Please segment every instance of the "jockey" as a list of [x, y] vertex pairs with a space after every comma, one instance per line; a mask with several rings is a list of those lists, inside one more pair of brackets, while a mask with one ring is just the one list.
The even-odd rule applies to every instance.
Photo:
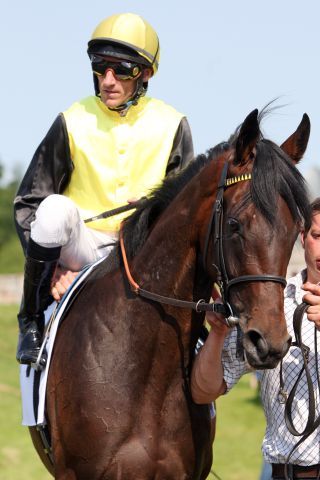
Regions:
[[[59, 301], [81, 268], [109, 254], [118, 236], [120, 224], [125, 214], [85, 224], [84, 219], [120, 206], [143, 196], [167, 175], [176, 173], [194, 157], [191, 133], [186, 118], [170, 106], [159, 100], [146, 96], [148, 82], [158, 69], [160, 51], [158, 37], [151, 25], [138, 15], [126, 13], [112, 16], [102, 21], [94, 31], [88, 45], [88, 52], [93, 74], [95, 94], [77, 102], [57, 117], [36, 151], [23, 179], [14, 202], [16, 227], [26, 256], [22, 303], [18, 317], [20, 333], [16, 359], [23, 364], [32, 364], [36, 362], [40, 349], [44, 325], [44, 311], [52, 299]], [[46, 352], [40, 360], [43, 367], [46, 362]]]

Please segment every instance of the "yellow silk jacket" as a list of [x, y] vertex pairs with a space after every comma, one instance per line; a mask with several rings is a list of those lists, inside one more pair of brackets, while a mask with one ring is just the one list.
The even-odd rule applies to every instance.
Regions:
[[[139, 198], [145, 195], [164, 178], [169, 157], [177, 129], [183, 116], [170, 106], [159, 100], [145, 97], [140, 99], [138, 105], [130, 108], [126, 116], [122, 117], [116, 112], [110, 111], [98, 97], [91, 96], [81, 101], [75, 103], [63, 113], [65, 120], [69, 139], [70, 151], [74, 167], [70, 181], [63, 193], [75, 202], [83, 219], [91, 217], [104, 211], [126, 204], [128, 199]], [[127, 213], [87, 224], [92, 228], [112, 232], [118, 231], [121, 221]]]
[[[26, 251], [30, 235], [30, 224], [34, 220], [36, 211], [41, 201], [51, 194], [66, 194], [76, 202], [84, 219], [93, 216], [106, 210], [126, 203], [128, 199], [143, 196], [166, 175], [177, 173], [193, 159], [193, 148], [191, 132], [187, 119], [171, 107], [158, 100], [144, 97], [139, 100], [139, 104], [130, 108], [125, 118], [107, 109], [96, 96], [75, 103], [67, 110], [57, 116], [35, 153], [23, 178], [14, 201], [15, 224], [24, 251]], [[117, 230], [122, 216], [108, 221], [100, 221], [88, 225], [100, 230], [111, 231]]]

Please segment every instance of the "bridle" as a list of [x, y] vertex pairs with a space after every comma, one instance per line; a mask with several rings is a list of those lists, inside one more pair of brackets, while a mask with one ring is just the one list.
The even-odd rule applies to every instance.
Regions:
[[192, 309], [199, 313], [209, 311], [219, 313], [223, 315], [228, 326], [231, 327], [238, 325], [241, 319], [234, 314], [229, 299], [229, 293], [231, 288], [240, 283], [261, 282], [274, 282], [286, 286], [286, 279], [281, 276], [267, 274], [261, 275], [244, 275], [229, 280], [223, 252], [223, 197], [225, 189], [239, 182], [251, 180], [251, 173], [247, 173], [236, 177], [231, 177], [227, 178], [228, 162], [225, 162], [218, 185], [218, 189], [216, 199], [214, 203], [207, 231], [203, 259], [204, 268], [206, 269], [207, 256], [210, 238], [214, 228], [214, 237], [213, 260], [212, 265], [215, 269], [217, 273], [217, 283], [221, 292], [222, 303], [206, 303], [203, 299], [193, 302], [165, 296], [151, 292], [142, 288], [136, 283], [131, 274], [127, 258], [124, 244], [122, 227], [120, 230], [120, 244], [122, 256], [127, 277], [132, 290], [136, 294], [143, 297], [157, 302], [182, 308], [187, 308]]
[[218, 190], [207, 231], [204, 250], [203, 261], [204, 268], [206, 269], [209, 243], [213, 230], [213, 254], [212, 267], [217, 271], [217, 278], [216, 282], [220, 289], [222, 301], [229, 313], [229, 316], [225, 318], [227, 323], [230, 327], [239, 323], [239, 318], [234, 313], [229, 300], [231, 287], [241, 283], [262, 282], [273, 282], [282, 284], [285, 287], [287, 283], [285, 277], [270, 274], [258, 275], [245, 275], [236, 277], [230, 280], [227, 271], [223, 250], [223, 198], [225, 189], [237, 183], [244, 181], [249, 181], [252, 177], [251, 173], [247, 173], [234, 177], [227, 178], [228, 162], [225, 162], [218, 185]]

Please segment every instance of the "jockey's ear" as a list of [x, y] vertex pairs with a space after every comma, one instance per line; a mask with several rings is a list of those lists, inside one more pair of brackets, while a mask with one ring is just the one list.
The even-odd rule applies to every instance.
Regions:
[[143, 82], [147, 82], [151, 78], [153, 74], [153, 70], [150, 68], [145, 68], [143, 71], [142, 76]]
[[256, 155], [256, 151], [255, 147], [260, 137], [260, 130], [258, 118], [258, 111], [259, 110], [255, 109], [248, 115], [241, 126], [240, 131], [237, 138], [236, 145], [236, 154], [234, 162], [235, 165], [243, 165], [250, 161], [254, 160]]
[[303, 156], [307, 147], [310, 134], [311, 125], [310, 120], [307, 114], [305, 113], [296, 131], [281, 145], [281, 149], [292, 159], [294, 163], [298, 163]]

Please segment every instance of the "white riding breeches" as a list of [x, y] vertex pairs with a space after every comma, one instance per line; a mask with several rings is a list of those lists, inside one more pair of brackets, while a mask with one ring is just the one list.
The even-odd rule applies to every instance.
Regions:
[[49, 196], [41, 202], [35, 216], [35, 220], [31, 224], [31, 237], [33, 241], [44, 247], [50, 248], [62, 246], [59, 263], [65, 268], [74, 271], [78, 271], [86, 265], [110, 254], [113, 248], [113, 244], [119, 239], [117, 234], [111, 235], [105, 232], [92, 229], [89, 229], [81, 218], [79, 211], [73, 201], [62, 195], [54, 194]]

